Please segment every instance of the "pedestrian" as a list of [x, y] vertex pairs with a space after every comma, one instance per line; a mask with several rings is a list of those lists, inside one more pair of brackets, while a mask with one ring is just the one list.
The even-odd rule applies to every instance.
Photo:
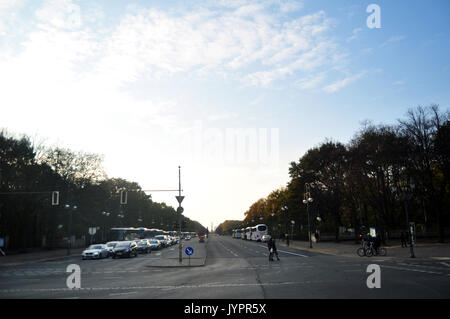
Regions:
[[404, 232], [401, 232], [400, 236], [402, 248], [404, 248], [408, 247], [406, 241], [406, 237]]
[[318, 231], [316, 230], [315, 234], [316, 242], [319, 242], [319, 239], [320, 235]]
[[276, 256], [278, 261], [280, 260], [278, 255], [276, 246], [275, 241], [274, 239], [270, 238], [268, 242], [269, 256], [269, 261], [273, 261], [274, 254]]
[[287, 234], [285, 234], [286, 241], [286, 245], [289, 246], [289, 235]]

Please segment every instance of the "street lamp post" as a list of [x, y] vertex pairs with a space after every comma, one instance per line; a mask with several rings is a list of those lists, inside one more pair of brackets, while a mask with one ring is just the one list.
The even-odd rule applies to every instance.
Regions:
[[103, 226], [102, 239], [103, 243], [105, 240], [105, 232], [107, 221], [106, 223], [107, 219], [106, 218], [111, 215], [109, 214], [111, 213], [104, 211], [101, 213], [104, 217], [105, 215], [104, 228]]
[[[275, 226], [274, 219], [275, 214], [274, 211], [272, 211], [271, 216], [272, 217], [271, 220], [271, 225], [273, 230], [274, 230]], [[275, 235], [275, 231], [273, 231], [273, 236], [272, 237]]]
[[[283, 215], [283, 217], [285, 221], [285, 227], [287, 226], [286, 219], [287, 221], [287, 216], [286, 216], [288, 208], [286, 205], [282, 206], [281, 208]], [[287, 246], [289, 242], [287, 238]], [[286, 232], [286, 227], [285, 230]], [[281, 232], [281, 229], [280, 230]]]
[[310, 223], [309, 208], [309, 203], [313, 202], [313, 199], [310, 194], [310, 185], [309, 183], [305, 183], [305, 191], [304, 196], [303, 203], [306, 204], [308, 220], [308, 230], [309, 244], [310, 248], [312, 248], [311, 229]]
[[410, 247], [410, 256], [411, 258], [415, 258], [414, 249], [414, 240], [409, 221], [408, 206], [408, 201], [412, 199], [413, 194], [415, 187], [415, 185], [412, 180], [407, 183], [402, 183], [399, 188], [395, 187], [394, 188], [394, 192], [398, 194], [400, 199], [403, 200], [406, 218], [406, 226], [407, 234], [409, 235]]
[[293, 241], [293, 233], [295, 222], [294, 220], [291, 220], [291, 238]]
[[71, 236], [72, 220], [72, 212], [76, 210], [77, 209], [77, 205], [71, 206], [68, 204], [64, 205], [65, 209], [69, 211], [69, 215], [68, 234], [68, 242], [67, 251], [67, 255], [70, 255], [71, 251], [71, 240], [72, 234]]

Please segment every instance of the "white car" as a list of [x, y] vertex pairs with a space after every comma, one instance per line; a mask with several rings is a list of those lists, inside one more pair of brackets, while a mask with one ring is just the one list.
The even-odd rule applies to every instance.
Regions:
[[162, 244], [159, 240], [155, 239], [151, 239], [150, 241], [150, 245], [152, 250], [158, 250], [162, 248]]
[[90, 245], [87, 249], [82, 252], [82, 259], [96, 259], [107, 258], [109, 254], [108, 250], [106, 245], [102, 244], [97, 244], [95, 245]]
[[106, 244], [108, 252], [108, 256], [112, 256], [114, 247], [117, 245], [118, 241], [113, 241], [111, 242], [107, 242]]
[[266, 234], [267, 235], [263, 235], [261, 241], [264, 242], [268, 242], [270, 240], [271, 236]]

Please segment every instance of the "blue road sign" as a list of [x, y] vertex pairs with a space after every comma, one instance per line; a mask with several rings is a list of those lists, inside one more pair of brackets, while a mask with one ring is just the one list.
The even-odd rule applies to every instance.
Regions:
[[186, 255], [190, 256], [193, 255], [194, 251], [195, 250], [191, 247], [187, 247], [185, 250]]

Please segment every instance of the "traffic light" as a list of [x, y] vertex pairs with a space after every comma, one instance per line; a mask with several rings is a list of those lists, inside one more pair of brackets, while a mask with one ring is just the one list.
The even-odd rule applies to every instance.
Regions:
[[53, 191], [52, 194], [52, 206], [60, 205], [59, 204], [59, 191]]
[[121, 190], [120, 195], [120, 204], [127, 204], [127, 191], [123, 190]]

